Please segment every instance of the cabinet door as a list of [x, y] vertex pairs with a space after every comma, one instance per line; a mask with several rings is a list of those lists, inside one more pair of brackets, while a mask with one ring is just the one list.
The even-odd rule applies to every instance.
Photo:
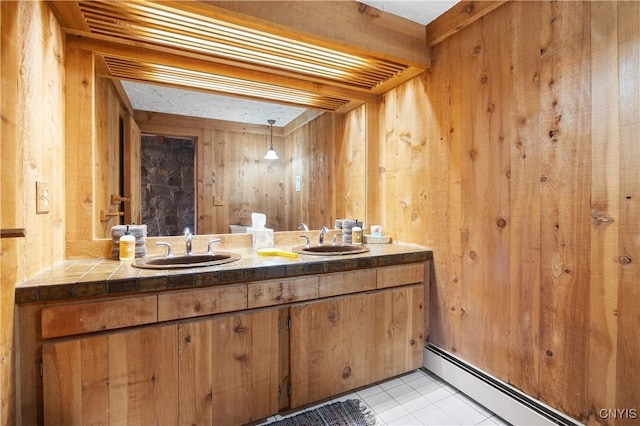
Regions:
[[386, 379], [415, 369], [423, 366], [423, 351], [425, 344], [425, 331], [424, 286], [420, 284], [410, 286], [380, 291], [367, 295], [366, 316], [366, 359], [367, 371], [366, 378], [367, 384]]
[[278, 308], [234, 315], [211, 317], [197, 321], [140, 329], [131, 331], [44, 344], [43, 349], [44, 423], [53, 425], [90, 424], [134, 424], [157, 425], [192, 424], [240, 425], [275, 414], [278, 410], [278, 387], [280, 379], [279, 358]]
[[361, 296], [341, 297], [291, 307], [290, 352], [290, 373], [292, 390], [290, 402], [293, 408], [343, 392], [365, 384], [365, 350], [366, 344], [365, 323], [365, 295]]
[[291, 409], [296, 407], [344, 392], [415, 369], [422, 366], [422, 349], [424, 345], [424, 286], [420, 284], [411, 286], [296, 305], [291, 307], [290, 356], [290, 370], [292, 390], [291, 399]]
[[179, 324], [180, 358], [180, 424], [193, 424], [240, 425], [278, 413], [279, 355], [278, 308], [241, 314], [215, 317], [208, 320]]
[[48, 343], [43, 346], [44, 424], [58, 425], [65, 424], [177, 424], [177, 412], [178, 379], [177, 360], [177, 326], [162, 326], [93, 337], [75, 339], [57, 343]]

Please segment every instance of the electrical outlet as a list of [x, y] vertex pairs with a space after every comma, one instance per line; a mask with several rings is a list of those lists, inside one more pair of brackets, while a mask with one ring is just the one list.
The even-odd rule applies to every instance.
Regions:
[[213, 206], [223, 206], [223, 197], [221, 196], [214, 195], [213, 198]]
[[45, 214], [50, 212], [51, 196], [48, 183], [44, 182], [36, 182], [36, 214]]

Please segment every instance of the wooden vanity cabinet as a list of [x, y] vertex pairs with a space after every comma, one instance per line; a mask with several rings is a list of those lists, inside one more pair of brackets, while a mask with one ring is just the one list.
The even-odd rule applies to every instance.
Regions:
[[25, 378], [35, 376], [37, 362], [42, 359], [42, 383], [26, 381], [22, 391], [37, 412], [32, 416], [47, 425], [77, 424], [245, 424], [273, 415], [285, 409], [295, 408], [421, 367], [427, 326], [428, 262], [235, 284], [125, 297], [21, 306], [22, 346]]

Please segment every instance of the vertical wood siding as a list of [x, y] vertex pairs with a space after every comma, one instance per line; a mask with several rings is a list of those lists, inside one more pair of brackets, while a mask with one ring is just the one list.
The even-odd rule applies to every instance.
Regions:
[[[16, 285], [64, 259], [65, 171], [64, 75], [63, 69], [65, 61], [64, 38], [60, 25], [44, 2], [0, 2], [1, 97], [0, 144], [0, 229], [25, 228], [25, 238], [5, 238], [0, 240], [0, 424], [15, 424], [21, 417], [16, 411], [15, 373], [16, 359], [14, 340], [14, 293]], [[36, 214], [36, 181], [48, 182], [51, 196], [50, 213]]]
[[383, 225], [395, 238], [433, 247], [436, 281], [432, 289], [430, 341], [569, 415], [587, 423], [627, 424], [631, 420], [602, 418], [600, 409], [638, 409], [640, 374], [640, 266], [640, 140], [640, 5], [635, 2], [514, 2], [505, 5], [433, 48], [433, 69], [385, 95], [380, 108], [381, 135], [380, 180]]

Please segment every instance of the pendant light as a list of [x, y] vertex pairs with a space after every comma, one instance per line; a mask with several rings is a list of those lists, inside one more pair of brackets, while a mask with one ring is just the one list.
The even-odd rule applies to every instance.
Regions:
[[267, 152], [264, 158], [270, 160], [274, 160], [279, 158], [273, 146], [273, 125], [276, 121], [273, 119], [269, 119], [268, 122], [270, 125], [271, 142], [270, 147]]

